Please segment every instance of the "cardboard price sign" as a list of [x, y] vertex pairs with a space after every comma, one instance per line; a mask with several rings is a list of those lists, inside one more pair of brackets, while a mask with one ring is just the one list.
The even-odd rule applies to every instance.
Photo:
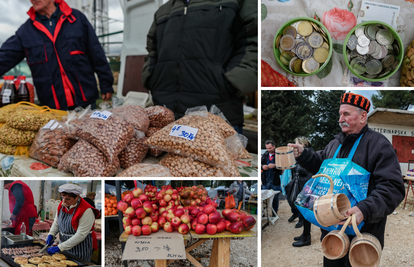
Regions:
[[168, 233], [164, 231], [160, 231], [147, 236], [142, 235], [140, 236], [135, 236], [131, 235], [128, 237], [122, 258], [122, 260], [138, 260], [145, 259], [149, 260], [170, 259], [186, 259], [186, 253], [182, 235], [179, 233]]

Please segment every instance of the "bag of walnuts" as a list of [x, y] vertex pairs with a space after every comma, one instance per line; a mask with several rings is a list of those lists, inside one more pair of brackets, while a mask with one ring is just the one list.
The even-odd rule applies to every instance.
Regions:
[[[150, 137], [157, 132], [163, 128], [155, 127], [149, 127], [146, 133], [144, 134], [148, 137]], [[149, 155], [155, 157], [157, 157], [164, 153], [164, 151], [152, 148], [150, 148], [148, 152]]]
[[68, 152], [63, 155], [58, 166], [58, 170], [61, 171], [71, 172], [77, 177], [107, 177], [114, 176], [121, 166], [117, 157], [113, 162], [109, 162], [104, 153], [91, 144], [84, 140], [79, 140]]
[[121, 117], [132, 125], [135, 129], [139, 131], [145, 132], [147, 131], [150, 124], [150, 121], [147, 114], [144, 109], [140, 106], [134, 105], [125, 105], [127, 106], [122, 106], [116, 107], [111, 110], [111, 112]]
[[150, 123], [150, 127], [155, 127], [162, 128], [175, 121], [175, 117], [173, 112], [169, 109], [165, 107], [161, 106], [153, 106], [145, 108], [145, 112], [146, 112], [149, 118]]
[[134, 129], [132, 125], [122, 118], [108, 111], [104, 110], [104, 111], [94, 111], [91, 116], [80, 120], [78, 125], [71, 133], [72, 137], [77, 137], [86, 141], [98, 148], [107, 158], [109, 162], [118, 162], [118, 155], [128, 144], [134, 135]]
[[59, 120], [61, 119], [61, 115], [51, 112], [47, 112], [36, 110], [17, 110], [7, 119], [6, 124], [13, 128], [21, 130], [30, 131], [37, 131], [51, 120], [55, 119]]
[[4, 126], [0, 128], [0, 141], [8, 145], [17, 146], [26, 146], [31, 145], [35, 137], [37, 132], [33, 131], [29, 131], [19, 130], [11, 127], [7, 124], [4, 125]]
[[68, 133], [66, 128], [62, 127], [60, 121], [52, 120], [40, 129], [33, 142], [30, 148], [29, 152], [29, 156], [36, 159], [41, 161], [54, 167], [58, 167], [61, 157], [78, 141], [71, 138]]
[[220, 131], [215, 124], [211, 122], [208, 118], [207, 112], [195, 112], [189, 114], [174, 122], [168, 125], [149, 138], [146, 142], [150, 147], [168, 152], [195, 159], [213, 166], [226, 166], [231, 159], [227, 153], [224, 139]]
[[170, 169], [173, 176], [178, 177], [241, 177], [235, 165], [230, 164], [229, 168], [218, 167], [214, 167], [202, 162], [195, 160], [191, 158], [168, 153], [160, 162], [160, 164]]
[[140, 163], [132, 166], [126, 169], [117, 175], [115, 176], [118, 177], [172, 177], [171, 173], [169, 169], [161, 165], [157, 164], [152, 164]]
[[145, 141], [147, 138], [144, 133], [139, 131], [135, 131], [135, 135], [131, 140], [126, 147], [119, 155], [119, 159], [121, 167], [126, 169], [127, 168], [138, 163], [141, 163], [147, 154], [149, 148], [146, 144], [145, 146]]

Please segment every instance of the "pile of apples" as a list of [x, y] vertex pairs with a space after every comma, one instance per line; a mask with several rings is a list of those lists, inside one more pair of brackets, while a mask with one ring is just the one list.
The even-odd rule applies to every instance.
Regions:
[[204, 185], [197, 185], [199, 186], [185, 187], [181, 187], [177, 188], [177, 192], [178, 191], [181, 198], [181, 202], [183, 206], [187, 207], [191, 206], [192, 207], [199, 206], [199, 205], [203, 206], [206, 202], [208, 198], [208, 194], [207, 190], [202, 186]]

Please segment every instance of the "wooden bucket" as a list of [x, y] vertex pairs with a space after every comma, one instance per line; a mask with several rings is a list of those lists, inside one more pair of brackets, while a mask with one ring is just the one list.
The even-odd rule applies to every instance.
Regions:
[[296, 161], [293, 152], [293, 148], [291, 147], [277, 147], [275, 151], [275, 157], [276, 155], [275, 162], [276, 168], [281, 170], [290, 169], [294, 168], [296, 165]]
[[322, 251], [325, 257], [331, 260], [335, 260], [344, 257], [347, 253], [349, 249], [350, 242], [348, 236], [344, 232], [350, 221], [352, 217], [348, 217], [347, 221], [346, 221], [341, 230], [335, 230], [330, 232], [326, 235], [322, 241], [321, 245]]
[[330, 187], [326, 195], [319, 197], [315, 202], [313, 208], [314, 213], [315, 217], [319, 224], [325, 227], [329, 227], [336, 224], [341, 221], [348, 218], [345, 215], [346, 211], [352, 207], [348, 198], [345, 194], [333, 194], [334, 183], [331, 177], [325, 174], [319, 174], [312, 177], [313, 178], [321, 177], [322, 176], [328, 178], [330, 182]]
[[353, 267], [375, 267], [379, 266], [381, 257], [382, 251], [381, 245], [378, 239], [374, 236], [372, 234], [366, 233], [361, 234], [358, 229], [356, 223], [356, 216], [352, 214], [352, 224], [354, 231], [357, 235], [352, 241], [350, 245], [349, 258], [350, 262]]

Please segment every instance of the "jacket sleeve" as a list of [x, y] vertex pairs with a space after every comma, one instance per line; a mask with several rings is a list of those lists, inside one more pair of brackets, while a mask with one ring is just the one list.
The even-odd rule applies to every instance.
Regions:
[[360, 209], [364, 216], [364, 221], [367, 223], [376, 223], [388, 215], [391, 214], [404, 198], [405, 194], [405, 189], [399, 163], [392, 146], [389, 142], [385, 142], [381, 145], [377, 145], [372, 155], [376, 155], [374, 160], [375, 166], [370, 179], [374, 179], [375, 187], [368, 197], [357, 204], [356, 206]]
[[154, 20], [147, 36], [147, 45], [146, 50], [147, 48], [148, 54], [146, 58], [145, 56], [145, 62], [143, 67], [142, 78], [143, 85], [145, 89], [151, 90], [150, 85], [150, 80], [158, 58], [157, 44], [156, 33], [156, 13], [154, 16]]
[[241, 96], [247, 93], [257, 91], [258, 67], [258, 20], [257, 2], [253, 0], [244, 0], [240, 9], [234, 25], [233, 32], [235, 43], [233, 55], [226, 67], [224, 75], [225, 77], [237, 91], [237, 96]]
[[14, 35], [4, 42], [0, 49], [0, 76], [4, 75], [5, 73], [22, 61], [25, 57], [24, 49], [20, 39], [17, 35]]
[[86, 44], [87, 54], [95, 73], [98, 75], [101, 94], [112, 93], [114, 92], [113, 87], [114, 78], [112, 73], [104, 51], [94, 30], [89, 22], [86, 17], [82, 13], [82, 20], [86, 29], [86, 36], [87, 40]]
[[323, 150], [315, 152], [312, 148], [305, 148], [304, 150], [299, 157], [296, 158], [296, 160], [300, 165], [302, 167], [308, 171], [309, 172], [314, 174], [318, 172], [320, 167], [321, 166], [324, 159], [327, 158], [326, 155], [329, 146], [331, 145], [332, 141], [331, 142], [331, 143]]

